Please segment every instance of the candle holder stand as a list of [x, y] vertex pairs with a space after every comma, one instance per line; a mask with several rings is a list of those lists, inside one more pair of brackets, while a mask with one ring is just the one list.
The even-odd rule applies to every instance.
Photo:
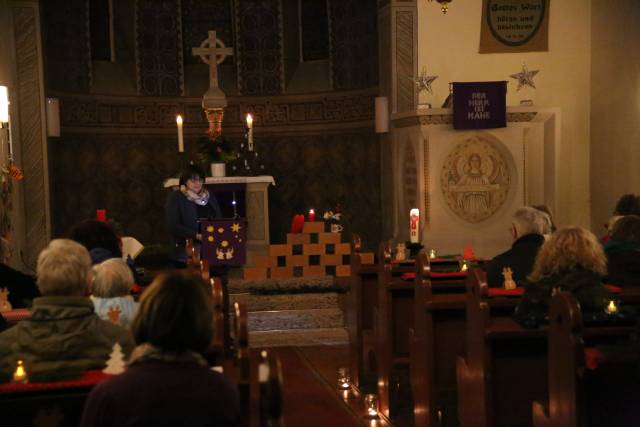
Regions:
[[421, 251], [424, 247], [425, 246], [419, 243], [413, 243], [408, 241], [404, 243], [406, 247], [409, 251], [409, 258], [413, 259], [417, 258], [416, 257]]

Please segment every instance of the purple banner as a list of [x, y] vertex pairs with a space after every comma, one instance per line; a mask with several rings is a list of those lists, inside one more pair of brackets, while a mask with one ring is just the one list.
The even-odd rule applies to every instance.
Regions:
[[506, 127], [506, 101], [507, 81], [497, 81], [495, 82], [453, 82], [453, 121], [455, 129], [476, 129], [497, 128]]
[[243, 266], [246, 262], [246, 221], [243, 217], [238, 219], [225, 219], [206, 221], [201, 221], [201, 229], [202, 239], [201, 256], [208, 261], [210, 266]]

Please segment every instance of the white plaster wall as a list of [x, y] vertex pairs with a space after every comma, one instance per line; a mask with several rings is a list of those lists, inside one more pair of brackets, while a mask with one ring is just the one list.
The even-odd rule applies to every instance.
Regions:
[[603, 225], [611, 214], [617, 200], [624, 193], [640, 193], [640, 52], [637, 47], [640, 40], [640, 0], [616, 0], [615, 4], [609, 0], [594, 0], [592, 8], [592, 25], [591, 132], [591, 176], [593, 228], [600, 233], [604, 232]]
[[[537, 107], [559, 107], [561, 117], [560, 142], [558, 149], [559, 180], [555, 215], [558, 226], [573, 224], [589, 227], [590, 223], [589, 176], [590, 107], [591, 78], [590, 74], [591, 0], [570, 0], [552, 1], [549, 19], [549, 52], [494, 54], [478, 54], [482, 8], [482, 0], [458, 0], [451, 3], [447, 15], [442, 14], [437, 2], [418, 1], [418, 70], [425, 66], [429, 74], [440, 76], [433, 84], [433, 95], [421, 100], [440, 106], [448, 94], [450, 81], [480, 81], [509, 80], [507, 105], [518, 105], [521, 98], [532, 96]], [[517, 83], [508, 76], [520, 71], [524, 60], [529, 69], [537, 69], [541, 72], [533, 79], [538, 90], [521, 93], [516, 92]]]

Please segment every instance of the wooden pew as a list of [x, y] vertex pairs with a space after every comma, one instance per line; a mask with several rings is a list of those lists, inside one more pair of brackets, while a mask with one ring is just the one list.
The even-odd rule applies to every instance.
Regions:
[[414, 284], [414, 327], [410, 331], [411, 352], [410, 357], [410, 368], [414, 407], [414, 427], [441, 426], [458, 425], [456, 405], [456, 358], [464, 354], [465, 342], [459, 338], [464, 336], [466, 311], [465, 277], [456, 278], [438, 277], [436, 272], [432, 278], [432, 267], [426, 254], [420, 254], [417, 261], [416, 278]]
[[375, 364], [369, 359], [369, 355], [375, 352], [375, 343], [373, 319], [373, 311], [377, 304], [378, 268], [377, 264], [363, 264], [361, 238], [356, 234], [352, 234], [350, 261], [351, 270], [350, 281], [350, 289], [347, 296], [346, 323], [349, 339], [349, 361], [351, 382], [355, 387], [360, 388], [361, 372], [377, 372]]
[[186, 266], [188, 271], [197, 271], [199, 266], [199, 254], [195, 246], [193, 239], [186, 239], [185, 244], [185, 250], [187, 258]]
[[474, 270], [468, 284], [466, 342], [466, 357], [458, 357], [457, 364], [458, 409], [460, 426], [488, 427], [513, 426], [525, 427], [531, 425], [531, 404], [533, 400], [546, 398], [547, 389], [546, 328], [524, 329], [512, 319], [513, 310], [519, 299], [518, 297], [490, 297], [485, 272]]
[[[246, 304], [237, 302], [234, 305], [234, 342], [235, 364], [235, 378], [238, 388], [240, 399], [241, 407], [248, 408], [250, 405], [250, 393], [251, 371], [248, 328], [248, 314]], [[248, 416], [245, 424], [248, 425]], [[250, 414], [247, 411], [247, 416]]]
[[412, 307], [414, 290], [412, 282], [401, 280], [401, 274], [415, 270], [415, 266], [396, 265], [392, 264], [391, 250], [388, 242], [382, 242], [379, 247], [378, 258], [379, 262], [378, 271], [377, 305], [374, 309], [375, 359], [378, 365], [378, 388], [379, 410], [387, 418], [395, 416], [391, 398], [392, 398], [390, 380], [395, 369], [409, 366], [409, 339], [408, 332], [413, 326], [413, 311]]
[[279, 358], [273, 353], [263, 350], [260, 356], [260, 364], [258, 368], [259, 396], [259, 423], [260, 427], [284, 427], [283, 414], [283, 382], [282, 369]]
[[[607, 341], [614, 337], [625, 337], [634, 332], [635, 327], [620, 325], [604, 325], [585, 328], [579, 304], [570, 293], [560, 292], [552, 298], [549, 314], [550, 321], [548, 339], [548, 400], [533, 402], [533, 423], [535, 427], [585, 427], [589, 425], [603, 425], [587, 416], [587, 396], [586, 377], [590, 372], [585, 360], [585, 341], [592, 345], [603, 339]], [[626, 400], [627, 408], [631, 407], [635, 409], [627, 412], [617, 411], [609, 412], [604, 422], [610, 425], [622, 425], [627, 426], [640, 425], [640, 410], [636, 409], [636, 398], [640, 387], [636, 386], [630, 390], [622, 389], [625, 385], [616, 384], [614, 379], [606, 383], [608, 390], [601, 390], [605, 393], [615, 395], [614, 399]], [[622, 365], [622, 369], [633, 375], [631, 370], [626, 370], [629, 366]], [[625, 377], [627, 383], [632, 383], [634, 379]], [[638, 355], [635, 355], [633, 362], [638, 363]], [[604, 402], [598, 398], [598, 406]]]

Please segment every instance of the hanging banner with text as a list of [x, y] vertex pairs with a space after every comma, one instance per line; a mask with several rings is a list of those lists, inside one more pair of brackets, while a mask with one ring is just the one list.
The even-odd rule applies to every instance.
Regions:
[[498, 81], [494, 82], [453, 82], [453, 121], [454, 129], [481, 129], [506, 127], [506, 101], [507, 81]]
[[483, 0], [483, 7], [480, 40], [479, 53], [503, 53], [541, 51], [548, 51], [549, 0]]

